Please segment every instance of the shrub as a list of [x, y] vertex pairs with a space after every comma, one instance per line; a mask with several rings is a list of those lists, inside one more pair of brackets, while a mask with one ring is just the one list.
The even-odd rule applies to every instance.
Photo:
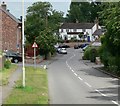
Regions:
[[95, 48], [91, 48], [90, 53], [90, 60], [91, 62], [95, 62], [96, 58], [98, 55], [98, 53], [96, 49]]
[[86, 60], [90, 60], [90, 53], [91, 47], [90, 47], [86, 48], [86, 49], [84, 53], [83, 59]]
[[9, 69], [11, 65], [11, 64], [10, 60], [6, 60], [4, 63], [4, 67], [7, 69]]
[[96, 57], [99, 56], [99, 49], [95, 47], [89, 46], [88, 46], [85, 51], [84, 54], [83, 59], [87, 60], [91, 60], [91, 62], [95, 62]]

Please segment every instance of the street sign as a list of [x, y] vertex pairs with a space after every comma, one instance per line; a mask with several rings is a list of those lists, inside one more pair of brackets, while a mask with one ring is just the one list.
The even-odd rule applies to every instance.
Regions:
[[34, 68], [36, 68], [36, 49], [38, 46], [35, 41], [34, 44], [32, 46], [34, 49]]
[[38, 46], [35, 41], [32, 46], [33, 48], [37, 48]]

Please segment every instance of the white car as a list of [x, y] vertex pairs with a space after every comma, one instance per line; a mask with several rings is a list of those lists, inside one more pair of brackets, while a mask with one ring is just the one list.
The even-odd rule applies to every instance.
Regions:
[[59, 53], [62, 54], [67, 54], [66, 48], [60, 48]]

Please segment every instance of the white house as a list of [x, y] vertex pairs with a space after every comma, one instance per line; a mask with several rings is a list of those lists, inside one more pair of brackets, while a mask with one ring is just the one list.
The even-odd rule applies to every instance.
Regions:
[[59, 35], [63, 40], [67, 40], [65, 39], [69, 40], [74, 37], [76, 37], [77, 40], [81, 40], [80, 39], [78, 35], [81, 33], [83, 33], [84, 37], [86, 41], [94, 41], [94, 38], [93, 33], [97, 30], [102, 28], [97, 24], [99, 23], [63, 23], [60, 28], [59, 31]]

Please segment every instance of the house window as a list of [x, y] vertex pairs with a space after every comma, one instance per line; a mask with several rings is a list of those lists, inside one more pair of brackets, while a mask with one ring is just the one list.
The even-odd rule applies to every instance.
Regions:
[[85, 29], [82, 29], [82, 32], [85, 32]]
[[69, 32], [69, 29], [66, 29], [66, 32]]
[[73, 29], [73, 32], [76, 32], [77, 30], [78, 29]]

